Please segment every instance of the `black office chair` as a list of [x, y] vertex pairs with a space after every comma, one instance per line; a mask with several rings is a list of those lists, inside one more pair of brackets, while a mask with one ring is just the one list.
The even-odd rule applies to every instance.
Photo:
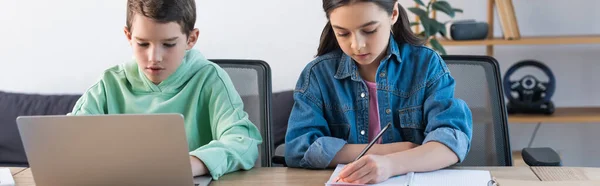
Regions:
[[263, 141], [259, 146], [259, 157], [254, 167], [270, 167], [271, 165], [272, 150], [270, 122], [271, 122], [271, 96], [272, 92], [271, 87], [271, 71], [270, 67], [266, 62], [258, 60], [240, 60], [218, 59], [214, 59], [209, 61], [211, 61], [217, 64], [227, 72], [233, 83], [237, 91], [242, 98], [244, 105], [244, 111], [248, 113], [250, 121], [255, 124], [260, 131]]
[[[503, 91], [501, 75], [498, 63], [494, 58], [487, 56], [459, 56], [447, 55], [442, 57], [450, 70], [450, 72], [456, 83], [455, 90], [455, 97], [464, 100], [472, 111], [473, 121], [473, 133], [470, 151], [463, 162], [458, 165], [464, 166], [512, 166], [512, 155], [509, 138], [507, 116]], [[548, 148], [528, 148], [523, 149], [525, 162], [531, 166], [549, 166], [560, 165], [560, 159], [557, 153]]]
[[507, 120], [507, 113], [505, 109], [505, 105], [499, 67], [497, 61], [490, 57], [476, 56], [443, 56], [452, 76], [456, 83], [454, 96], [465, 101], [471, 110], [473, 118], [473, 132], [471, 146], [470, 150], [466, 158], [460, 165], [473, 166], [512, 166], [512, 156], [509, 138]]
[[[455, 93], [455, 97], [462, 99], [467, 103], [472, 111], [473, 117], [473, 137], [470, 151], [465, 160], [459, 165], [470, 166], [508, 166], [512, 165], [512, 161], [509, 137], [507, 125], [507, 114], [505, 110], [500, 73], [497, 62], [493, 58], [470, 56], [444, 56], [443, 58], [450, 69], [452, 75], [456, 81]], [[278, 163], [284, 161], [282, 157], [276, 156], [274, 160]]]

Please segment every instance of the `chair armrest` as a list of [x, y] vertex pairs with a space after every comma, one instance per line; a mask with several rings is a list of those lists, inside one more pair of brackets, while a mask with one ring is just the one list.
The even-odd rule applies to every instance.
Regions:
[[527, 165], [532, 166], [561, 166], [562, 164], [560, 157], [557, 152], [552, 149], [548, 147], [541, 147], [539, 148], [524, 148], [522, 151], [522, 155], [523, 159]]

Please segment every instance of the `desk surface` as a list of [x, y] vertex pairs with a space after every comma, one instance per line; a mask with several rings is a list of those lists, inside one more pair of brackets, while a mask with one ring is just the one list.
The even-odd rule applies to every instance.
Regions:
[[[255, 168], [249, 171], [242, 171], [226, 174], [217, 181], [213, 181], [210, 185], [259, 185], [263, 186], [276, 185], [314, 185], [323, 186], [330, 176], [333, 170], [312, 170], [277, 167], [272, 168]], [[529, 167], [454, 167], [454, 169], [487, 170], [489, 170], [496, 179], [500, 179], [516, 181], [529, 181], [534, 182], [540, 180]], [[34, 186], [35, 184], [30, 169], [23, 170], [23, 168], [10, 168], [15, 171], [16, 175], [14, 176], [17, 186]], [[567, 167], [571, 169], [577, 169], [583, 171], [589, 180], [600, 181], [600, 168], [589, 168]]]
[[[324, 186], [334, 170], [308, 170], [304, 169], [282, 168], [257, 168], [250, 171], [245, 171], [237, 172], [225, 175], [218, 181], [213, 181], [211, 185], [221, 186], [222, 185], [234, 185], [238, 184], [245, 185], [263, 185], [267, 186], [290, 185], [313, 185]], [[490, 170], [492, 175], [497, 178], [501, 178], [521, 180], [539, 181], [535, 174], [527, 167], [457, 167], [456, 169], [486, 170]]]
[[17, 174], [26, 169], [27, 168], [13, 167], [9, 167], [9, 169], [13, 176]]

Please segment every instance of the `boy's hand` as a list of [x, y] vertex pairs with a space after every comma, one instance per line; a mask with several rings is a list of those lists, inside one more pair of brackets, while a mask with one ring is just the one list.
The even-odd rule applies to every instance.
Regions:
[[345, 166], [339, 174], [340, 181], [348, 183], [364, 184], [368, 183], [370, 184], [374, 183], [378, 183], [386, 180], [391, 177], [391, 169], [392, 163], [387, 156], [373, 155], [366, 155], [358, 160]]
[[190, 156], [190, 159], [193, 176], [199, 176], [204, 175], [208, 173], [207, 167], [205, 165], [201, 160], [194, 156]]

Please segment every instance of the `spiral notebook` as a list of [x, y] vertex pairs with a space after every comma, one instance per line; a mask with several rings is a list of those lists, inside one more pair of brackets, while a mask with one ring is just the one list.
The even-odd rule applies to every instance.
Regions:
[[[486, 170], [457, 170], [445, 169], [436, 171], [402, 175], [393, 177], [383, 182], [376, 184], [371, 184], [378, 186], [433, 186], [431, 185], [440, 186], [481, 186], [494, 185], [490, 172]], [[329, 180], [325, 185], [328, 186], [357, 186], [362, 184], [334, 183], [337, 176], [341, 170], [346, 165], [338, 165], [332, 174]]]
[[11, 169], [5, 168], [0, 168], [0, 186], [13, 186], [15, 183], [13, 176], [10, 170]]

